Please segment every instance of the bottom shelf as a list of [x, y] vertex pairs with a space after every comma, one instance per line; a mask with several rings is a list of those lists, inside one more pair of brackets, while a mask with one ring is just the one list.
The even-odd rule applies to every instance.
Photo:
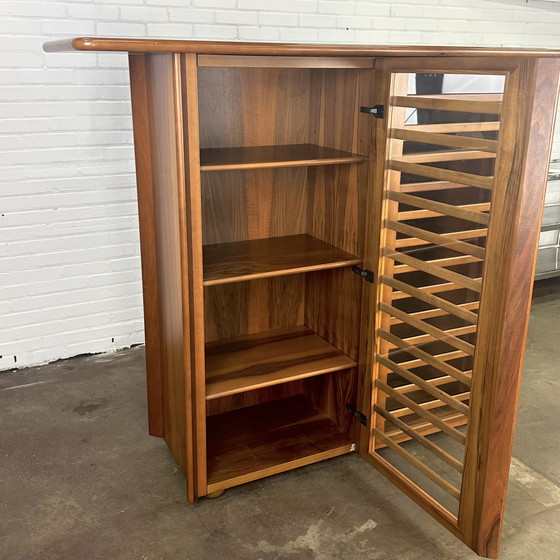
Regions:
[[334, 422], [324, 413], [317, 410], [305, 395], [295, 396], [207, 417], [208, 466], [208, 493], [214, 492], [349, 452], [354, 450], [354, 444], [347, 434], [340, 431]]

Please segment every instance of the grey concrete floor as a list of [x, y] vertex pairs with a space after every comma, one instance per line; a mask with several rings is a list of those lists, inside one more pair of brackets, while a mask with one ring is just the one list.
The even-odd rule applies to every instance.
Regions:
[[[354, 454], [334, 459], [229, 490], [219, 500], [200, 500], [196, 505], [185, 504], [183, 476], [161, 439], [147, 436], [143, 348], [135, 348], [114, 354], [75, 358], [39, 367], [0, 374], [0, 560], [91, 559], [247, 560], [258, 559], [423, 559], [472, 559], [476, 556]], [[560, 558], [560, 282], [548, 281], [538, 286], [533, 302], [501, 554], [502, 559], [543, 560]]]

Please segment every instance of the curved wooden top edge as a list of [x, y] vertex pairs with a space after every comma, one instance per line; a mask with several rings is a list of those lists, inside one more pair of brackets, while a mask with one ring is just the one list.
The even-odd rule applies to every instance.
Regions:
[[155, 39], [110, 38], [81, 37], [47, 42], [42, 46], [46, 52], [93, 51], [115, 51], [145, 53], [164, 52], [218, 54], [303, 55], [352, 56], [378, 56], [382, 57], [399, 56], [416, 57], [483, 56], [494, 56], [560, 57], [560, 50], [500, 48], [472, 47], [412, 46], [346, 45], [239, 42]]

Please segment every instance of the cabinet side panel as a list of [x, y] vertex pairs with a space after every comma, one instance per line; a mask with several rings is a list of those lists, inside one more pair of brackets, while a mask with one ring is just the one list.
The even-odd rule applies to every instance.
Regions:
[[[186, 366], [189, 362], [188, 349], [184, 343], [181, 261], [181, 239], [185, 233], [182, 229], [180, 214], [186, 212], [179, 196], [179, 154], [176, 135], [176, 122], [180, 116], [177, 112], [174, 89], [176, 78], [172, 54], [151, 54], [146, 56], [146, 72], [148, 95], [155, 225], [159, 296], [158, 300], [160, 321], [163, 400], [163, 417], [164, 437], [171, 450], [188, 477], [191, 470], [187, 455], [186, 412]], [[192, 483], [187, 480], [187, 487], [192, 487]]]
[[156, 250], [156, 241], [152, 171], [147, 81], [146, 70], [146, 54], [130, 54], [129, 60], [136, 171], [142, 269], [142, 275], [147, 385], [149, 434], [163, 438], [164, 433], [163, 420], [161, 356], [158, 278]]
[[550, 153], [558, 91], [559, 60], [526, 60], [511, 75], [503, 110], [504, 123], [502, 157], [498, 160], [493, 205], [498, 209], [492, 215], [489, 226], [487, 252], [492, 258], [487, 259], [478, 324], [478, 342], [473, 371], [483, 371], [484, 375], [474, 376], [463, 482], [463, 494], [459, 511], [460, 528], [467, 542], [478, 554], [494, 558], [498, 555], [513, 437], [535, 262]]

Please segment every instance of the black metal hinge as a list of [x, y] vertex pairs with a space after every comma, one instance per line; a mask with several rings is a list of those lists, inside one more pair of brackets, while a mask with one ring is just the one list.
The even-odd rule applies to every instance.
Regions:
[[351, 404], [347, 404], [346, 409], [351, 412], [362, 425], [367, 426], [367, 417], [362, 413], [356, 410]]
[[351, 270], [363, 277], [367, 282], [372, 283], [374, 282], [374, 272], [368, 269], [363, 269], [357, 265], [353, 265]]
[[384, 105], [376, 105], [372, 107], [370, 107], [364, 106], [360, 107], [360, 112], [373, 115], [376, 118], [384, 118], [385, 114], [385, 109]]

